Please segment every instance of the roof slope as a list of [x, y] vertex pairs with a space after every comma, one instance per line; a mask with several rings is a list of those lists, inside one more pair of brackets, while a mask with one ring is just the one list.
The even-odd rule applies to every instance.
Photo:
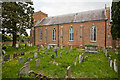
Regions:
[[89, 21], [100, 20], [105, 19], [105, 9], [98, 9], [98, 10], [84, 11], [84, 12], [69, 14], [65, 15], [61, 15], [52, 17], [46, 17], [42, 19], [42, 20], [37, 22], [35, 26], [43, 26], [47, 25], [62, 24], [70, 23], [79, 22], [84, 22]]

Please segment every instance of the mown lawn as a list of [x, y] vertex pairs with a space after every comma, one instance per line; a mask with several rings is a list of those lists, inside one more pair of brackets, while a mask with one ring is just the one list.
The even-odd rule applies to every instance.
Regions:
[[[38, 56], [39, 57], [35, 58], [33, 58], [34, 53], [33, 51], [36, 51], [38, 53], [37, 51], [37, 47], [33, 46], [35, 47], [26, 47], [26, 50], [22, 49], [27, 53], [24, 56], [24, 62], [19, 64], [18, 61], [18, 57], [13, 60], [11, 58], [11, 60], [4, 63], [3, 62], [2, 69], [2, 78], [17, 78], [18, 76], [18, 72], [20, 69], [24, 64], [27, 60], [28, 57], [32, 57], [33, 59], [32, 61], [27, 61], [30, 62], [30, 70], [32, 70], [36, 72], [49, 77], [50, 78], [65, 78], [66, 76], [66, 70], [68, 66], [71, 66], [71, 76], [77, 78], [118, 78], [118, 73], [115, 72], [113, 68], [110, 68], [108, 63], [108, 59], [102, 51], [101, 51], [97, 54], [92, 54], [86, 53], [87, 58], [81, 63], [79, 65], [79, 55], [83, 53], [81, 52], [84, 52], [84, 50], [78, 48], [77, 47], [75, 51], [74, 48], [70, 53], [66, 54], [65, 55], [66, 50], [69, 50], [69, 48], [67, 47], [63, 49], [58, 50], [58, 57], [54, 59], [51, 59], [51, 55], [54, 54], [55, 56], [55, 52], [50, 49], [48, 50], [46, 49], [48, 53], [46, 54], [44, 54], [45, 49], [43, 52], [40, 47], [40, 52], [43, 54], [41, 55], [38, 54]], [[6, 53], [11, 54], [19, 50], [17, 49], [11, 48], [10, 50], [9, 47], [6, 51]], [[35, 61], [36, 59], [40, 59], [40, 65], [39, 67], [35, 67]], [[114, 54], [110, 56], [113, 56], [112, 59], [116, 58], [118, 63], [118, 58], [116, 54], [113, 52], [109, 52], [109, 54]], [[77, 56], [77, 65], [75, 66], [74, 67], [75, 56]], [[58, 65], [50, 63], [52, 61], [57, 62], [62, 64]], [[62, 52], [62, 57], [60, 57], [60, 52]]]

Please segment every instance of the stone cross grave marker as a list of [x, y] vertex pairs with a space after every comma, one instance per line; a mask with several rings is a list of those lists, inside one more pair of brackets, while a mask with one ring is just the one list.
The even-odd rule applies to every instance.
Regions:
[[24, 67], [25, 65], [28, 69], [29, 71], [30, 69], [30, 64], [31, 63], [27, 62], [25, 64], [24, 62]]
[[51, 59], [54, 59], [54, 55], [51, 55]]
[[81, 59], [81, 55], [79, 55], [79, 62], [80, 64], [82, 60]]
[[112, 69], [112, 63], [113, 63], [111, 59], [110, 61], [110, 66]]
[[57, 49], [55, 50], [56, 56], [57, 57], [58, 57], [57, 53]]
[[62, 56], [62, 52], [60, 52], [60, 56]]
[[24, 52], [22, 50], [21, 55], [24, 55]]
[[37, 58], [37, 53], [34, 53], [34, 58]]
[[29, 69], [26, 65], [24, 66], [19, 70], [18, 75], [19, 77], [22, 73], [22, 75], [28, 75]]
[[20, 62], [18, 63], [22, 63], [24, 61], [24, 57], [19, 57], [18, 61]]
[[75, 56], [75, 61], [74, 65], [76, 66], [77, 58], [77, 56]]
[[39, 66], [40, 64], [40, 59], [36, 59], [35, 62], [35, 66]]
[[47, 50], [45, 50], [45, 54], [47, 54]]
[[114, 69], [116, 73], [117, 71], [117, 63], [115, 58], [114, 60]]
[[7, 53], [4, 57], [4, 61], [8, 61], [10, 59], [10, 55], [8, 54]]
[[13, 55], [13, 59], [18, 56], [17, 53], [14, 53]]
[[71, 67], [69, 65], [67, 68], [67, 77], [70, 78], [71, 78]]

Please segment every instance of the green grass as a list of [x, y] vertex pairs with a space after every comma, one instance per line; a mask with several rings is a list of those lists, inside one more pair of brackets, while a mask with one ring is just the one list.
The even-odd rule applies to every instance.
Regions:
[[[42, 55], [39, 55], [38, 53], [38, 57], [33, 59], [33, 60], [28, 62], [30, 62], [30, 69], [36, 72], [49, 77], [50, 78], [65, 78], [66, 76], [66, 70], [68, 66], [71, 66], [71, 76], [77, 78], [118, 78], [118, 73], [116, 73], [113, 69], [109, 67], [108, 60], [108, 59], [102, 51], [101, 51], [97, 54], [92, 54], [86, 53], [86, 56], [89, 56], [83, 62], [79, 64], [79, 55], [84, 51], [78, 48], [76, 50], [72, 50], [70, 53], [66, 54], [65, 55], [66, 50], [69, 50], [69, 48], [67, 47], [62, 50], [58, 50], [58, 57], [54, 59], [51, 59], [51, 54], [54, 54], [55, 56], [55, 52], [52, 51], [52, 49], [47, 50], [48, 52], [48, 54], [44, 54], [44, 51], [41, 50]], [[18, 72], [22, 66], [23, 66], [26, 61], [27, 63], [27, 58], [29, 57], [33, 57], [34, 53], [35, 52], [30, 52], [34, 50], [35, 50], [35, 48], [29, 49], [29, 47], [25, 50], [27, 54], [24, 57], [24, 62], [19, 64], [18, 61], [18, 57], [13, 60], [8, 61], [3, 64], [2, 66], [3, 68], [2, 73], [2, 77], [5, 78], [17, 78], [18, 76]], [[40, 59], [40, 65], [39, 67], [35, 67], [35, 61], [36, 59]], [[54, 61], [60, 63], [62, 63], [61, 64], [57, 66], [56, 64], [53, 64], [49, 62]], [[111, 56], [113, 56], [113, 58], [117, 58], [117, 55], [114, 54], [114, 52], [110, 52]], [[11, 52], [8, 51], [10, 50], [9, 48], [5, 51], [8, 52], [10, 54], [11, 54], [16, 51], [14, 51], [11, 48]], [[77, 56], [77, 65], [75, 66], [74, 67], [75, 56]], [[62, 52], [62, 57], [60, 57], [60, 52]], [[17, 52], [17, 49], [15, 49], [16, 50]], [[37, 49], [36, 47], [36, 51]], [[112, 55], [113, 54], [115, 55]]]

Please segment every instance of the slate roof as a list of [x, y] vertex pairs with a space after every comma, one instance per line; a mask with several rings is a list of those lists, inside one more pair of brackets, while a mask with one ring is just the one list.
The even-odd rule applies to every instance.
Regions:
[[99, 9], [97, 10], [93, 10], [87, 11], [76, 13], [64, 15], [55, 16], [51, 17], [46, 17], [41, 20], [37, 22], [35, 26], [45, 26], [49, 25], [62, 24], [73, 23], [77, 22], [75, 23], [80, 22], [84, 22], [98, 20], [104, 20], [105, 18], [105, 9]]

